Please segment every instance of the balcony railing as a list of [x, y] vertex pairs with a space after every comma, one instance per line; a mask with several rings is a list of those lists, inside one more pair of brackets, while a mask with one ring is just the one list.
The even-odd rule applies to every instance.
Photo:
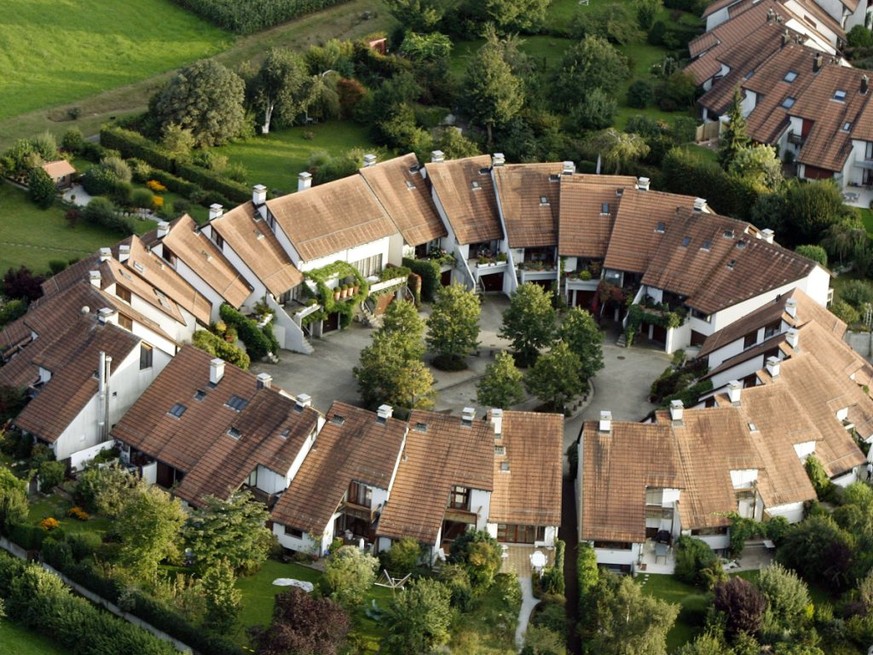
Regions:
[[787, 139], [789, 143], [796, 145], [802, 145], [805, 141], [805, 137], [799, 134], [792, 131], [788, 133]]

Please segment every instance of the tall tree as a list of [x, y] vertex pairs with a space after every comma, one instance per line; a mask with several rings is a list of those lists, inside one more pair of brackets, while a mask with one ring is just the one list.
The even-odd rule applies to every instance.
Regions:
[[397, 332], [377, 332], [373, 337], [372, 343], [361, 351], [359, 363], [353, 370], [364, 405], [372, 408], [384, 403], [403, 408], [429, 408], [433, 402], [433, 376], [421, 360], [408, 357], [405, 353], [409, 352], [410, 346], [409, 340], [405, 334]]
[[345, 608], [350, 609], [356, 607], [361, 604], [375, 581], [376, 571], [379, 565], [379, 560], [367, 553], [363, 552], [352, 546], [343, 546], [330, 554], [325, 564], [324, 573], [320, 582], [323, 589], [331, 598]]
[[45, 170], [41, 167], [35, 167], [31, 169], [28, 179], [28, 195], [30, 200], [39, 207], [43, 209], [48, 209], [54, 202], [57, 192], [54, 182]]
[[751, 144], [748, 136], [746, 120], [742, 112], [742, 96], [739, 86], [734, 91], [733, 99], [727, 113], [728, 120], [722, 125], [719, 137], [719, 164], [727, 171], [739, 151]]
[[555, 95], [567, 110], [576, 105], [580, 98], [584, 97], [597, 87], [608, 94], [614, 94], [631, 73], [626, 59], [605, 39], [598, 36], [588, 36], [568, 49], [563, 57], [562, 64], [557, 76]]
[[571, 352], [578, 356], [581, 364], [580, 375], [587, 391], [589, 387], [589, 380], [604, 367], [602, 349], [603, 335], [591, 313], [579, 307], [574, 307], [564, 318], [560, 327], [560, 336]]
[[522, 31], [529, 33], [539, 28], [543, 23], [545, 19], [550, 0], [467, 0], [465, 8], [465, 12], [475, 22], [484, 25], [491, 24], [501, 33]]
[[290, 653], [310, 655], [337, 655], [345, 643], [351, 625], [348, 614], [336, 603], [328, 598], [320, 598], [309, 594], [301, 589], [292, 587], [276, 596], [272, 620], [270, 626], [251, 630], [253, 644], [257, 655], [286, 655]]
[[208, 629], [223, 634], [230, 633], [237, 621], [241, 608], [242, 593], [235, 587], [236, 579], [233, 568], [227, 560], [219, 560], [212, 565], [203, 576], [202, 583], [206, 606], [205, 625]]
[[488, 407], [506, 409], [521, 402], [524, 398], [523, 375], [517, 368], [513, 357], [509, 353], [501, 352], [496, 355], [495, 361], [487, 365], [483, 376], [477, 384], [477, 400], [479, 404]]
[[408, 347], [404, 349], [404, 356], [413, 359], [421, 359], [424, 354], [424, 348], [423, 339], [426, 325], [413, 302], [398, 301], [390, 304], [383, 316], [382, 326], [379, 330], [379, 334], [399, 334], [405, 336], [408, 341]]
[[429, 33], [437, 29], [447, 11], [452, 10], [459, 0], [387, 0], [386, 3], [393, 16], [408, 30], [415, 32]]
[[803, 243], [817, 243], [824, 232], [834, 225], [842, 222], [857, 225], [858, 219], [857, 210], [844, 204], [840, 189], [834, 181], [830, 179], [807, 182], [790, 181], [785, 192], [786, 212], [788, 226], [781, 242], [796, 245]]
[[19, 479], [5, 466], [0, 466], [0, 531], [6, 532], [14, 524], [24, 521], [28, 513], [28, 504], [25, 483]]
[[473, 290], [468, 290], [459, 284], [439, 288], [427, 325], [429, 331], [426, 339], [429, 349], [436, 354], [434, 365], [445, 370], [458, 370], [467, 366], [462, 359], [478, 346], [479, 322], [481, 311], [479, 299]]
[[220, 145], [237, 136], [242, 132], [245, 122], [244, 98], [245, 92], [243, 80], [236, 74], [212, 59], [206, 59], [195, 63], [179, 71], [150, 101], [150, 111], [160, 128], [172, 123], [191, 130], [197, 146]]
[[725, 616], [727, 634], [732, 636], [741, 633], [756, 635], [760, 630], [764, 612], [767, 605], [767, 601], [763, 594], [751, 583], [743, 578], [737, 577], [732, 577], [717, 585], [714, 590], [714, 607]]
[[249, 96], [253, 108], [263, 115], [262, 134], [269, 134], [274, 113], [283, 127], [292, 125], [295, 117], [304, 111], [310, 97], [307, 72], [305, 64], [301, 57], [289, 49], [281, 48], [273, 48], [268, 53], [257, 73], [251, 81], [249, 87]]
[[464, 102], [467, 110], [473, 121], [486, 128], [488, 145], [492, 144], [492, 129], [502, 127], [520, 112], [524, 103], [524, 90], [522, 80], [515, 76], [510, 65], [504, 58], [504, 50], [496, 36], [491, 34], [467, 67], [464, 87], [466, 91]]
[[567, 402], [574, 397], [587, 391], [588, 383], [581, 378], [580, 371], [582, 367], [580, 359], [568, 346], [564, 341], [558, 341], [548, 353], [540, 355], [525, 377], [525, 385], [528, 391], [547, 404], [555, 411], [563, 412]]
[[551, 295], [540, 286], [532, 283], [525, 283], [511, 296], [510, 305], [504, 313], [502, 324], [498, 336], [509, 340], [516, 353], [516, 359], [520, 366], [530, 366], [536, 359], [541, 348], [547, 347], [554, 343], [556, 314], [552, 304]]
[[584, 149], [593, 157], [601, 157], [606, 172], [619, 174], [624, 166], [631, 162], [640, 160], [650, 152], [650, 148], [643, 137], [637, 134], [620, 132], [611, 127], [591, 135], [583, 144]]
[[728, 173], [747, 180], [761, 193], [765, 193], [778, 190], [783, 181], [782, 164], [777, 155], [774, 147], [761, 144], [754, 144], [738, 149], [728, 167]]
[[807, 585], [793, 572], [777, 564], [762, 569], [757, 581], [757, 586], [767, 600], [767, 608], [764, 614], [763, 625], [766, 632], [778, 636], [788, 631], [802, 630], [811, 617], [811, 601]]
[[446, 585], [438, 581], [425, 578], [421, 578], [413, 582], [399, 592], [389, 606], [385, 619], [387, 635], [383, 642], [383, 650], [392, 655], [405, 655], [415, 653], [431, 653], [437, 647], [446, 643], [451, 635], [450, 629], [454, 614], [450, 602], [452, 593]]

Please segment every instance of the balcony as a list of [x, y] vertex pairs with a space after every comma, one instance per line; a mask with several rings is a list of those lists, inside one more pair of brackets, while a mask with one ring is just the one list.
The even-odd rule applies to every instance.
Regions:
[[802, 146], [806, 140], [805, 137], [797, 133], [790, 131], [787, 136], [788, 143], [799, 146]]

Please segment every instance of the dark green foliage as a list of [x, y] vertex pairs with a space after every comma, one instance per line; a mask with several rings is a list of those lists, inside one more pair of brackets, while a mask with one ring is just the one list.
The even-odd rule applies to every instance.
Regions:
[[814, 515], [791, 527], [787, 532], [782, 545], [777, 552], [777, 557], [780, 563], [798, 572], [805, 580], [831, 587], [837, 590], [844, 590], [852, 581], [851, 571], [854, 557], [854, 545], [852, 535], [843, 530], [828, 516]]
[[599, 570], [597, 564], [596, 555], [593, 548], [589, 542], [580, 542], [578, 546], [577, 559], [577, 567], [578, 589], [580, 601], [583, 607], [587, 605], [599, 580]]
[[538, 285], [531, 283], [525, 283], [512, 295], [509, 308], [504, 312], [502, 324], [498, 336], [509, 340], [516, 354], [517, 363], [522, 366], [532, 365], [536, 359], [541, 348], [551, 345], [554, 340], [556, 314], [551, 301], [551, 295]]
[[422, 558], [422, 549], [420, 544], [412, 538], [403, 538], [393, 543], [388, 551], [384, 555], [380, 555], [384, 568], [394, 577], [402, 577], [413, 572], [420, 562]]
[[502, 550], [499, 543], [485, 531], [467, 531], [452, 543], [449, 562], [463, 565], [469, 574], [474, 593], [484, 592], [493, 583], [494, 579], [502, 564]]
[[835, 492], [835, 485], [830, 479], [820, 460], [814, 455], [809, 455], [805, 463], [805, 467], [807, 474], [819, 500], [832, 500]]
[[699, 586], [705, 586], [712, 577], [712, 573], [722, 568], [718, 557], [712, 549], [702, 540], [683, 535], [677, 540], [675, 550], [675, 567], [674, 574], [679, 580]]
[[415, 274], [421, 277], [422, 282], [421, 291], [422, 300], [426, 302], [432, 302], [436, 295], [437, 291], [440, 287], [440, 265], [436, 260], [430, 259], [419, 259], [403, 258], [402, 262], [403, 266], [408, 268]]
[[249, 368], [251, 362], [249, 355], [238, 347], [211, 333], [205, 330], [199, 330], [194, 333], [192, 340], [193, 345], [240, 368], [245, 370]]
[[239, 34], [250, 34], [306, 14], [339, 4], [346, 0], [248, 0], [244, 2], [229, 2], [222, 0], [172, 0], [177, 4], [195, 13], [205, 20], [223, 29]]
[[[24, 389], [5, 385], [0, 385], [0, 424], [4, 424], [8, 420], [17, 417], [24, 406], [26, 401], [26, 393]], [[11, 430], [7, 435], [4, 435], [2, 441], [4, 441], [12, 436]], [[19, 439], [15, 439], [16, 445]], [[0, 322], [1, 327], [3, 322]]]
[[817, 243], [827, 229], [840, 222], [857, 218], [856, 209], [844, 205], [840, 189], [833, 180], [818, 180], [809, 182], [792, 181], [787, 187], [785, 194], [786, 210], [785, 214], [789, 219], [789, 228], [782, 241], [791, 245], [802, 243]]
[[5, 302], [0, 308], [0, 328], [15, 320], [26, 313], [28, 304], [25, 300], [18, 298]]
[[710, 606], [712, 601], [711, 596], [703, 594], [690, 594], [681, 599], [680, 606], [680, 610], [678, 620], [686, 625], [697, 626], [701, 626], [705, 625]]
[[63, 482], [66, 471], [66, 467], [63, 462], [53, 461], [45, 461], [40, 464], [38, 471], [40, 483], [40, 491], [43, 493], [49, 493]]
[[535, 607], [530, 619], [530, 624], [536, 626], [547, 628], [561, 635], [566, 635], [568, 624], [566, 613], [566, 602], [564, 598], [559, 596], [546, 596], [541, 599], [539, 604]]
[[650, 82], [643, 80], [637, 80], [629, 87], [626, 98], [628, 106], [636, 108], [644, 109], [654, 101], [654, 91]]
[[748, 146], [750, 142], [747, 132], [747, 124], [742, 112], [742, 96], [738, 87], [734, 92], [732, 102], [727, 113], [727, 122], [723, 123], [719, 139], [719, 162], [726, 171], [734, 158], [740, 150]]
[[123, 216], [117, 211], [112, 202], [105, 198], [101, 197], [95, 197], [85, 208], [82, 213], [83, 219], [90, 224], [102, 226], [126, 236], [134, 233], [134, 226], [132, 220]]
[[868, 48], [873, 47], [873, 32], [868, 28], [863, 25], [855, 25], [846, 35], [846, 39], [847, 45], [851, 48]]
[[840, 299], [848, 303], [856, 309], [860, 309], [866, 304], [873, 302], [873, 286], [866, 280], [850, 280], [840, 287], [839, 294]]
[[563, 412], [567, 403], [573, 398], [586, 392], [589, 388], [588, 381], [581, 378], [582, 363], [578, 355], [563, 341], [559, 341], [546, 353], [540, 355], [525, 376], [524, 383], [527, 390], [545, 403], [554, 411]]
[[827, 267], [827, 253], [821, 246], [815, 245], [800, 245], [795, 248], [795, 253], [819, 263], [822, 267]]
[[743, 578], [735, 576], [717, 585], [714, 591], [714, 607], [725, 616], [727, 634], [733, 636], [743, 632], [755, 636], [760, 630], [764, 612], [767, 606], [767, 600], [755, 586]]
[[388, 636], [383, 640], [383, 651], [391, 655], [405, 655], [409, 653], [431, 653], [435, 647], [447, 642], [451, 635], [450, 628], [454, 614], [450, 605], [451, 593], [448, 587], [439, 581], [427, 579], [419, 579], [400, 591], [389, 607], [385, 618]]
[[498, 352], [494, 361], [488, 364], [483, 376], [477, 384], [477, 400], [479, 404], [488, 407], [506, 409], [524, 400], [523, 375], [517, 368], [513, 357], [507, 352]]
[[250, 199], [251, 191], [247, 186], [229, 179], [226, 174], [213, 171], [187, 163], [177, 162], [175, 168], [175, 174], [191, 183], [198, 185], [204, 189], [216, 192], [228, 199], [219, 203], [227, 207], [231, 204], [227, 200], [237, 203], [241, 203]]
[[661, 82], [656, 88], [655, 95], [658, 107], [664, 111], [670, 111], [685, 110], [693, 106], [697, 91], [697, 86], [694, 78], [689, 74], [681, 71], [677, 71]]
[[275, 355], [277, 351], [273, 351], [275, 339], [271, 340], [258, 325], [256, 321], [245, 316], [226, 303], [220, 307], [220, 316], [228, 325], [236, 328], [239, 337], [246, 346], [246, 352], [252, 360], [259, 361], [271, 352]]
[[52, 206], [57, 192], [54, 182], [45, 170], [40, 167], [35, 167], [31, 169], [28, 180], [28, 198], [35, 204], [42, 209], [46, 209]]
[[579, 98], [584, 96], [595, 88], [601, 89], [607, 93], [615, 92], [624, 79], [628, 77], [630, 70], [626, 59], [606, 40], [597, 36], [586, 36], [583, 40], [569, 48], [565, 54], [558, 74], [556, 94], [565, 107], [571, 107], [577, 103]]
[[9, 530], [15, 525], [22, 522], [27, 518], [28, 506], [25, 483], [17, 478], [8, 468], [3, 465], [0, 469], [0, 531], [9, 534]]
[[570, 112], [569, 120], [575, 131], [580, 132], [603, 129], [612, 125], [617, 107], [617, 102], [614, 97], [597, 88], [590, 91], [584, 97]]
[[61, 146], [64, 150], [72, 154], [77, 155], [82, 152], [85, 142], [84, 138], [81, 132], [78, 128], [71, 128], [66, 130], [62, 137]]
[[555, 560], [553, 565], [545, 569], [540, 580], [541, 589], [544, 594], [556, 596], [563, 596], [565, 591], [564, 570], [564, 565], [565, 543], [560, 540], [556, 540], [555, 545]]
[[157, 168], [170, 172], [174, 171], [174, 158], [152, 141], [134, 131], [115, 126], [106, 125], [101, 128], [100, 137], [101, 142], [105, 147], [117, 150], [125, 157], [139, 159]]
[[596, 12], [587, 12], [581, 13], [574, 19], [572, 27], [573, 36], [579, 39], [589, 36], [593, 36], [601, 38], [615, 44], [624, 45], [637, 40], [640, 35], [637, 16], [629, 3], [612, 2], [603, 6]]

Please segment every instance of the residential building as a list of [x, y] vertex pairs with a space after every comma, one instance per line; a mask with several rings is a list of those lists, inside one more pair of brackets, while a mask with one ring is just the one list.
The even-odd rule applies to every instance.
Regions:
[[[814, 42], [817, 49], [831, 54], [840, 49], [845, 42], [845, 32], [855, 25], [855, 21], [850, 25], [842, 19], [840, 10], [832, 11], [842, 3], [835, 2], [808, 0], [787, 0], [783, 2], [775, 2], [764, 5], [768, 12], [768, 20], [784, 26], [802, 37], [806, 41]], [[762, 5], [754, 0], [717, 0], [707, 6], [702, 15], [706, 22], [707, 33], [747, 12]], [[855, 0], [849, 0], [849, 4], [853, 4]]]

